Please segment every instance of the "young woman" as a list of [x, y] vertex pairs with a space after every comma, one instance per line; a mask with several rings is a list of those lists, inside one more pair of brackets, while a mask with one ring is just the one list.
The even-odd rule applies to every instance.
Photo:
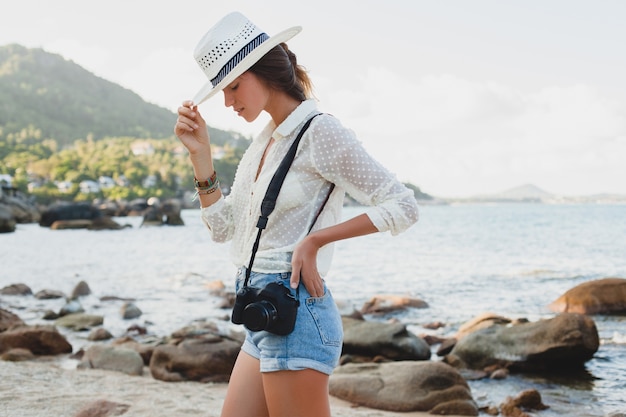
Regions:
[[[376, 232], [400, 233], [416, 222], [418, 217], [417, 206], [413, 193], [365, 151], [354, 135], [333, 116], [320, 113], [311, 97], [311, 81], [285, 43], [301, 30], [297, 26], [270, 37], [239, 13], [232, 13], [220, 20], [201, 40], [193, 54], [210, 81], [191, 101], [185, 101], [179, 109], [175, 133], [189, 152], [201, 205], [201, 216], [215, 242], [232, 241], [232, 260], [239, 269], [236, 284], [237, 292], [242, 289], [256, 236], [261, 203], [271, 179], [288, 149], [310, 118], [317, 115], [302, 136], [295, 159], [287, 174], [260, 240], [250, 273], [250, 285], [260, 289], [273, 282], [282, 283], [299, 302], [293, 331], [286, 335], [246, 329], [246, 338], [232, 372], [221, 416], [321, 417], [330, 415], [328, 380], [341, 355], [343, 333], [340, 315], [324, 280], [331, 262], [333, 242]], [[248, 122], [253, 122], [263, 110], [271, 116], [271, 121], [249, 147], [240, 162], [232, 189], [227, 197], [222, 194], [213, 164], [207, 127], [197, 105], [219, 92], [223, 92], [225, 106], [230, 107]], [[342, 222], [341, 211], [346, 191], [359, 202], [370, 207], [363, 214]]]

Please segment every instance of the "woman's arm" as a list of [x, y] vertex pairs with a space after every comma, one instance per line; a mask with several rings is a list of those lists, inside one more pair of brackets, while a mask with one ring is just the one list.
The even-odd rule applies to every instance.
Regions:
[[292, 269], [291, 284], [292, 288], [296, 288], [301, 280], [312, 297], [320, 297], [324, 295], [323, 283], [322, 279], [317, 269], [316, 263], [318, 250], [327, 244], [341, 240], [373, 233], [378, 232], [378, 230], [366, 214], [362, 214], [351, 219], [333, 226], [313, 232], [308, 235], [299, 243], [295, 247], [292, 258]]
[[[178, 117], [174, 132], [181, 142], [187, 149], [189, 153], [190, 160], [192, 164], [195, 178], [199, 181], [206, 181], [215, 173], [212, 157], [209, 137], [205, 121], [192, 101], [185, 101], [178, 109]], [[218, 185], [217, 191], [207, 194], [199, 194], [200, 203], [202, 207], [207, 207], [218, 201], [222, 194]]]

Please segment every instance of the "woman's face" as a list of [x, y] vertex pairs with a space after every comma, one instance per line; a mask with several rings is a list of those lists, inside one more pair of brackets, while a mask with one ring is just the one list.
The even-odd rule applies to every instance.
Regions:
[[224, 103], [226, 107], [232, 107], [234, 111], [248, 122], [254, 121], [265, 108], [270, 96], [270, 91], [261, 81], [256, 75], [251, 72], [247, 71], [223, 89], [224, 99]]

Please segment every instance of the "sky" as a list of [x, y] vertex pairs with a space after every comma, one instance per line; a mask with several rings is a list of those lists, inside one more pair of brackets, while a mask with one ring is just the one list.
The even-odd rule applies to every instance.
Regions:
[[[415, 184], [425, 192], [440, 197], [462, 197], [499, 192], [529, 183], [557, 195], [570, 196], [626, 192], [626, 2], [619, 0], [428, 0], [317, 0], [313, 3], [282, 0], [177, 1], [145, 0], [26, 0], [14, 1], [0, 0], [0, 45], [15, 43], [61, 55], [98, 76], [130, 89], [149, 102], [175, 111], [183, 100], [192, 98], [207, 80], [193, 58], [193, 50], [204, 33], [224, 15], [237, 9], [270, 35], [293, 26], [302, 26], [302, 32], [287, 43], [312, 77], [320, 110], [333, 114], [354, 131], [368, 151], [403, 181]], [[249, 124], [224, 105], [221, 93], [200, 106], [200, 110], [210, 126], [254, 136], [270, 119], [265, 113]]]

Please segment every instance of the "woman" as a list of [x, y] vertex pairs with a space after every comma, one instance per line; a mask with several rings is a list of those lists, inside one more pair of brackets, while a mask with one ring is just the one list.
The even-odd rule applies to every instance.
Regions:
[[[232, 13], [223, 18], [203, 37], [193, 55], [210, 80], [192, 101], [185, 101], [179, 109], [175, 133], [188, 150], [194, 171], [203, 220], [216, 242], [232, 241], [232, 260], [239, 267], [236, 290], [241, 291], [256, 237], [260, 206], [271, 178], [289, 148], [307, 120], [316, 115], [302, 136], [295, 159], [279, 192], [275, 207], [263, 232], [250, 272], [250, 284], [260, 289], [272, 282], [282, 282], [299, 301], [294, 330], [286, 335], [246, 329], [246, 338], [232, 372], [222, 411], [222, 417], [235, 416], [330, 416], [328, 381], [341, 353], [343, 335], [340, 315], [324, 280], [330, 266], [333, 242], [376, 232], [400, 233], [417, 221], [417, 206], [413, 193], [368, 154], [350, 131], [335, 118], [317, 111], [315, 101], [311, 99], [311, 81], [285, 43], [302, 29], [295, 27], [269, 37], [240, 13]], [[232, 189], [227, 197], [223, 196], [214, 169], [206, 123], [196, 106], [222, 90], [225, 104], [250, 123], [263, 111], [269, 113], [271, 121], [249, 147], [240, 162]], [[371, 207], [364, 213], [347, 221], [341, 221], [341, 209], [346, 191], [358, 201]]]

